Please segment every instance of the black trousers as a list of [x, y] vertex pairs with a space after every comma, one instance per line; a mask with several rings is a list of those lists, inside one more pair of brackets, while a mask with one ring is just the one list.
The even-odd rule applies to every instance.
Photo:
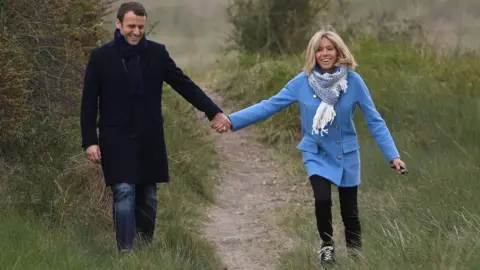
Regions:
[[[310, 176], [310, 181], [312, 186], [315, 200], [315, 212], [318, 230], [324, 246], [325, 244], [333, 244], [332, 210], [331, 212], [332, 204], [331, 188], [332, 184], [326, 179], [317, 175]], [[361, 249], [361, 226], [359, 216], [357, 198], [357, 187], [338, 187], [342, 220], [344, 225], [345, 231], [346, 246], [349, 248]]]

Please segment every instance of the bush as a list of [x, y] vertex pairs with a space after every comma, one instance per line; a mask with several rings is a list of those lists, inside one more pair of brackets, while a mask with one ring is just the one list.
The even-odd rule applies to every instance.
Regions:
[[230, 40], [235, 48], [247, 52], [261, 52], [280, 53], [297, 52], [303, 50], [311, 36], [311, 31], [315, 24], [315, 19], [320, 10], [325, 10], [328, 6], [329, 0], [320, 1], [312, 0], [236, 0], [227, 8], [228, 22], [233, 25], [233, 30], [230, 36]]
[[[61, 225], [72, 216], [70, 208], [74, 202], [83, 203], [85, 211], [81, 213], [87, 219], [88, 215], [97, 216], [102, 214], [97, 212], [99, 206], [106, 203], [102, 188], [95, 179], [101, 178], [100, 172], [79, 164], [77, 158], [71, 156], [80, 150], [78, 139], [78, 122], [79, 96], [83, 82], [83, 72], [91, 48], [101, 43], [105, 36], [105, 30], [101, 27], [102, 17], [106, 15], [113, 1], [72, 1], [68, 0], [40, 1], [14, 0], [0, 6], [0, 59], [4, 65], [0, 66], [1, 97], [0, 109], [3, 113], [0, 118], [0, 179], [2, 179], [1, 193], [9, 209], [36, 216], [46, 217], [48, 221]], [[97, 195], [91, 200], [92, 193]], [[96, 224], [102, 226], [102, 221]]]
[[83, 68], [90, 49], [100, 43], [105, 33], [101, 26], [102, 17], [106, 15], [113, 1], [98, 1], [94, 0], [78, 1], [69, 0], [47, 1], [38, 1], [22, 0], [8, 1], [2, 0], [0, 15], [0, 60], [2, 64], [0, 68], [0, 112], [0, 128], [3, 134], [8, 131], [13, 131], [22, 126], [31, 119], [41, 119], [49, 115], [70, 115], [78, 113], [78, 94], [83, 81]]

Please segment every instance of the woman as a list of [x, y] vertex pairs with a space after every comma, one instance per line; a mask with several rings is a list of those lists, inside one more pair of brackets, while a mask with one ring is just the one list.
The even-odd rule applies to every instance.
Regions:
[[[279, 93], [252, 106], [229, 115], [232, 131], [239, 130], [271, 116], [295, 102], [299, 103], [303, 136], [297, 148], [303, 152], [303, 161], [312, 186], [315, 200], [315, 212], [318, 230], [322, 241], [319, 255], [322, 262], [334, 262], [334, 243], [332, 239], [331, 184], [338, 187], [342, 217], [345, 228], [346, 245], [351, 252], [361, 248], [361, 228], [357, 203], [357, 190], [360, 183], [360, 162], [359, 145], [353, 119], [356, 105], [360, 108], [366, 120], [368, 127], [386, 159], [398, 172], [406, 166], [401, 159], [390, 133], [384, 121], [376, 109], [368, 89], [359, 74], [354, 71], [356, 64], [353, 56], [340, 36], [333, 31], [322, 31], [316, 33], [311, 39], [307, 47], [304, 70], [289, 81]], [[225, 131], [226, 127], [213, 125], [220, 132]]]

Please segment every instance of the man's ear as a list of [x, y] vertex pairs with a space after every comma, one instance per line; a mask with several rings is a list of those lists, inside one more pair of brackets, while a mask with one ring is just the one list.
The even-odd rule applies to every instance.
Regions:
[[116, 21], [116, 27], [117, 29], [121, 29], [122, 24], [118, 18]]

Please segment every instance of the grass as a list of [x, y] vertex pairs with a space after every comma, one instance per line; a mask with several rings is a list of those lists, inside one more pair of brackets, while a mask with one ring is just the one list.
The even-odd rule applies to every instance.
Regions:
[[[341, 257], [340, 264], [347, 269], [449, 268], [471, 269], [480, 263], [478, 199], [473, 195], [479, 188], [478, 148], [476, 144], [480, 114], [480, 100], [477, 93], [479, 64], [478, 58], [466, 55], [437, 62], [435, 53], [420, 52], [396, 42], [379, 44], [369, 39], [356, 41], [351, 45], [360, 61], [359, 71], [370, 87], [378, 106], [388, 123], [411, 172], [407, 178], [397, 177], [387, 168], [360, 117], [356, 119], [362, 145], [363, 173], [360, 201], [365, 239], [365, 260], [358, 264]], [[164, 100], [165, 126], [172, 178], [172, 183], [159, 186], [159, 210], [155, 242], [152, 247], [138, 250], [133, 256], [119, 257], [114, 250], [114, 234], [110, 215], [111, 205], [110, 191], [104, 188], [100, 168], [89, 165], [79, 147], [78, 118], [62, 119], [53, 116], [25, 125], [23, 129], [13, 134], [0, 133], [0, 192], [1, 198], [0, 241], [0, 265], [2, 269], [117, 269], [217, 269], [219, 262], [212, 247], [203, 237], [200, 229], [205, 207], [213, 198], [214, 172], [218, 159], [207, 138], [203, 121], [190, 121], [196, 112], [167, 87]], [[281, 257], [278, 269], [310, 269], [314, 267], [318, 239], [314, 224], [312, 196], [294, 145], [298, 138], [298, 114], [296, 106], [292, 107], [257, 126], [264, 142], [277, 148], [289, 183], [301, 187], [296, 189], [298, 201], [278, 213], [279, 223], [296, 241], [297, 247]], [[171, 51], [182, 65], [189, 63], [205, 68], [204, 64], [213, 62], [213, 51], [224, 27], [224, 18], [218, 11], [219, 0], [203, 2], [193, 9], [191, 1], [167, 1], [181, 5], [184, 9], [159, 7], [157, 2], [148, 0], [151, 22], [160, 21], [157, 38], [168, 45]], [[245, 56], [234, 62], [224, 62], [217, 86], [236, 108], [242, 108], [273, 94], [299, 70], [301, 60], [293, 56], [271, 59], [260, 56]], [[442, 39], [438, 43], [448, 45], [476, 39], [476, 35], [468, 35], [471, 27], [458, 37], [447, 31], [450, 25], [446, 22], [439, 27]], [[419, 12], [428, 25], [440, 25], [430, 18], [443, 9], [425, 4], [420, 11], [402, 10], [410, 18]], [[470, 6], [441, 4], [453, 8], [474, 12], [473, 0], [469, 0]], [[470, 15], [460, 23], [474, 26], [474, 18]], [[340, 225], [338, 205], [335, 205], [335, 223]], [[340, 238], [341, 226], [336, 226], [335, 237]]]
[[105, 189], [99, 168], [88, 164], [80, 149], [78, 122], [74, 119], [67, 123], [52, 119], [31, 125], [28, 129], [0, 138], [1, 157], [0, 170], [2, 200], [1, 237], [0, 248], [5, 251], [1, 255], [1, 269], [38, 269], [38, 267], [52, 269], [106, 269], [120, 267], [124, 269], [157, 269], [161, 265], [163, 269], [217, 269], [219, 262], [216, 258], [215, 250], [202, 236], [201, 226], [206, 205], [214, 199], [213, 188], [216, 180], [212, 173], [216, 169], [217, 157], [206, 136], [208, 120], [203, 119], [194, 121], [197, 111], [170, 88], [166, 86], [164, 100], [165, 129], [171, 174], [171, 183], [159, 185], [157, 225], [155, 240], [153, 246], [139, 250], [134, 255], [121, 258], [116, 255], [113, 226], [111, 219], [111, 191]]
[[[51, 56], [51, 60], [37, 57], [40, 71], [31, 75], [2, 69], [0, 73], [4, 79], [19, 74], [28, 85], [18, 85], [20, 92], [32, 88], [49, 109], [54, 105], [66, 102], [51, 95], [56, 89], [60, 93], [74, 93], [69, 107], [73, 112], [73, 117], [67, 118], [68, 112], [51, 110], [28, 123], [17, 114], [5, 119], [21, 126], [20, 130], [0, 132], [0, 224], [1, 248], [6, 251], [0, 255], [0, 268], [5, 269], [176, 269], [217, 269], [220, 263], [216, 256], [214, 248], [203, 236], [202, 225], [207, 205], [214, 200], [215, 171], [217, 167], [218, 158], [207, 136], [208, 121], [197, 117], [197, 111], [169, 87], [164, 88], [163, 109], [165, 120], [165, 130], [171, 178], [171, 183], [160, 184], [158, 190], [158, 209], [155, 241], [151, 247], [142, 247], [131, 256], [119, 257], [116, 253], [115, 238], [111, 216], [111, 191], [105, 188], [100, 167], [88, 163], [80, 148], [80, 137], [78, 114], [78, 95], [81, 91], [81, 82], [75, 80], [81, 78], [90, 47], [97, 47], [103, 34], [102, 28], [107, 29], [106, 38], [110, 39], [114, 21], [106, 22], [100, 30], [100, 18], [88, 10], [98, 10], [97, 1], [83, 1], [81, 5], [72, 5], [60, 1], [52, 10], [66, 11], [48, 16], [49, 20], [36, 23], [14, 17], [7, 21], [6, 27], [21, 25], [25, 27], [6, 47], [8, 52], [14, 47], [21, 52], [39, 51]], [[212, 2], [197, 13], [188, 7], [190, 2], [180, 3], [183, 8], [166, 7], [180, 2], [143, 1], [148, 6], [150, 23], [161, 22], [149, 37], [167, 44], [170, 52], [181, 67], [187, 66], [189, 61], [200, 65], [213, 59], [212, 37], [219, 33], [201, 33], [192, 28], [195, 24], [205, 30], [212, 26], [218, 27], [217, 23], [207, 24], [205, 18], [217, 14], [210, 6], [221, 2]], [[55, 41], [42, 36], [46, 41], [35, 39], [30, 49], [21, 37], [35, 37], [43, 31], [41, 27], [61, 19], [66, 13], [66, 17], [60, 26], [61, 30]], [[60, 67], [66, 67], [71, 73], [56, 72], [51, 85], [43, 73], [53, 64]], [[27, 18], [35, 12], [25, 0], [23, 7], [20, 2], [14, 13]], [[75, 21], [82, 21], [81, 25], [89, 31], [77, 31]], [[84, 15], [71, 21], [68, 16], [75, 13]], [[109, 20], [115, 17], [115, 12], [105, 17]], [[76, 33], [89, 33], [85, 39]], [[65, 66], [64, 61], [72, 65]], [[79, 10], [83, 12], [69, 12]]]
[[[474, 191], [480, 190], [480, 168], [478, 164], [480, 150], [478, 146], [480, 111], [479, 79], [480, 59], [474, 54], [456, 54], [446, 58], [438, 57], [435, 51], [426, 49], [420, 50], [408, 43], [397, 39], [379, 42], [372, 38], [360, 37], [351, 41], [350, 46], [360, 65], [357, 70], [369, 88], [379, 111], [386, 121], [402, 156], [411, 172], [408, 176], [398, 176], [389, 168], [367, 128], [360, 110], [356, 113], [355, 122], [361, 145], [362, 169], [363, 182], [360, 187], [359, 202], [365, 246], [363, 260], [355, 263], [345, 257], [344, 248], [340, 248], [339, 265], [343, 269], [471, 269], [480, 264], [480, 216], [478, 212], [479, 200]], [[286, 181], [301, 188], [295, 189], [297, 201], [288, 208], [278, 211], [279, 223], [297, 243], [296, 248], [282, 255], [277, 269], [316, 269], [315, 253], [319, 243], [313, 208], [313, 197], [301, 161], [300, 153], [294, 148], [299, 141], [299, 109], [295, 104], [276, 115], [252, 127], [259, 132], [264, 143], [276, 148], [280, 154], [277, 158], [282, 165]], [[275, 59], [260, 55], [244, 55], [237, 59], [220, 63], [217, 73], [213, 75], [216, 88], [237, 110], [273, 96], [302, 68], [302, 57], [284, 56]], [[334, 211], [335, 237], [339, 243], [344, 243], [341, 219], [339, 214], [338, 199], [335, 191]]]

